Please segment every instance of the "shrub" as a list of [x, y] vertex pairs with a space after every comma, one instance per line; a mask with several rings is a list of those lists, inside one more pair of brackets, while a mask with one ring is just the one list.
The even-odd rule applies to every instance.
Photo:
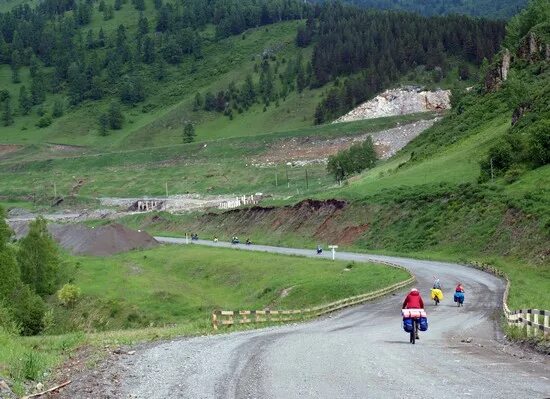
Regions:
[[79, 287], [73, 284], [65, 284], [57, 293], [57, 297], [63, 306], [67, 307], [71, 307], [75, 305], [81, 295], [81, 291]]
[[0, 330], [8, 334], [13, 335], [17, 335], [20, 333], [21, 329], [19, 325], [16, 321], [14, 316], [12, 310], [6, 306], [4, 302], [0, 302]]
[[16, 288], [11, 296], [11, 301], [15, 320], [21, 327], [21, 335], [35, 335], [41, 332], [43, 328], [43, 318], [46, 308], [44, 303], [41, 298], [30, 289], [27, 285], [22, 284], [17, 288]]
[[41, 117], [36, 124], [36, 126], [40, 128], [44, 128], [51, 125], [52, 121], [52, 120], [51, 116], [47, 115], [45, 115]]

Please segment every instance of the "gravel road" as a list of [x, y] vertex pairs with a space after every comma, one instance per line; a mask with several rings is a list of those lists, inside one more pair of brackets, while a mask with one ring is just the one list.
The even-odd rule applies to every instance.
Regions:
[[[501, 280], [483, 272], [456, 264], [383, 256], [338, 252], [337, 259], [358, 261], [385, 260], [407, 267], [418, 279], [417, 286], [426, 300], [435, 273], [440, 279], [446, 296], [437, 308], [427, 299], [427, 309], [430, 326], [415, 345], [408, 344], [408, 336], [401, 328], [400, 308], [404, 292], [359, 306], [310, 322], [236, 333], [183, 339], [139, 346], [133, 356], [119, 356], [114, 365], [117, 371], [117, 386], [113, 397], [134, 398], [274, 398], [431, 398], [460, 397], [491, 398], [550, 398], [550, 362], [548, 357], [524, 352], [514, 346], [504, 344], [499, 327], [500, 307], [504, 286]], [[240, 249], [310, 256], [316, 256], [313, 250], [237, 245]], [[466, 300], [464, 308], [457, 308], [452, 301], [452, 289], [459, 280], [465, 285]], [[185, 243], [184, 239], [154, 237], [159, 241], [176, 244]], [[234, 247], [230, 244], [199, 241], [197, 244]], [[328, 252], [320, 257], [331, 257]]]

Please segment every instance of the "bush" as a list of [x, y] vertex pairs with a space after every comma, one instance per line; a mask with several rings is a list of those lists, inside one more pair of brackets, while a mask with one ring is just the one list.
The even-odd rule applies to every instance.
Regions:
[[20, 333], [21, 329], [19, 325], [16, 321], [12, 310], [6, 306], [6, 304], [0, 301], [0, 330], [8, 334], [13, 335], [17, 335]]
[[81, 291], [79, 287], [73, 284], [65, 284], [57, 293], [57, 297], [63, 306], [67, 307], [71, 307], [75, 305], [81, 295]]
[[21, 334], [29, 336], [39, 334], [43, 328], [43, 319], [46, 307], [41, 298], [30, 289], [27, 285], [22, 284], [17, 288], [16, 288], [11, 296], [11, 301], [15, 320], [21, 327]]
[[359, 173], [374, 166], [377, 158], [372, 139], [370, 136], [362, 143], [352, 145], [349, 149], [338, 152], [338, 154], [329, 157], [327, 168], [328, 172], [334, 175], [335, 179], [339, 181], [355, 173]]
[[36, 124], [36, 126], [40, 128], [44, 128], [51, 125], [52, 121], [52, 120], [51, 116], [47, 115], [45, 115], [41, 117]]

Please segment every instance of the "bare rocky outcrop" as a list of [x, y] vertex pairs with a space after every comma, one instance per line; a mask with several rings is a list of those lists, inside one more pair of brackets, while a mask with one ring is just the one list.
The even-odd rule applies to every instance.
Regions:
[[433, 111], [443, 111], [451, 108], [450, 100], [451, 90], [443, 90], [427, 91], [420, 87], [410, 86], [400, 88], [388, 90], [371, 100], [360, 105], [345, 115], [337, 119], [334, 123], [343, 122], [347, 122], [368, 119], [417, 113]]
[[510, 67], [512, 59], [510, 51], [508, 49], [504, 49], [501, 56], [497, 62], [487, 72], [485, 78], [485, 88], [487, 92], [492, 92], [498, 90], [503, 82], [507, 80]]
[[532, 63], [540, 61], [550, 61], [550, 43], [544, 41], [540, 34], [531, 31], [524, 37], [518, 49], [518, 54], [517, 54], [520, 59], [526, 60]]

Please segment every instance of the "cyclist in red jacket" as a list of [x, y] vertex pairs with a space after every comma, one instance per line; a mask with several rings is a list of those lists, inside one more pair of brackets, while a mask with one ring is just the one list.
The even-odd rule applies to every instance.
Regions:
[[[416, 288], [412, 288], [410, 292], [405, 299], [402, 306], [402, 309], [424, 309], [424, 304], [419, 292]], [[418, 329], [418, 323], [415, 323], [415, 338], [419, 340]]]
[[419, 291], [415, 288], [413, 288], [407, 296], [404, 301], [402, 307], [402, 309], [423, 309], [424, 307], [424, 303], [421, 296], [420, 295]]

